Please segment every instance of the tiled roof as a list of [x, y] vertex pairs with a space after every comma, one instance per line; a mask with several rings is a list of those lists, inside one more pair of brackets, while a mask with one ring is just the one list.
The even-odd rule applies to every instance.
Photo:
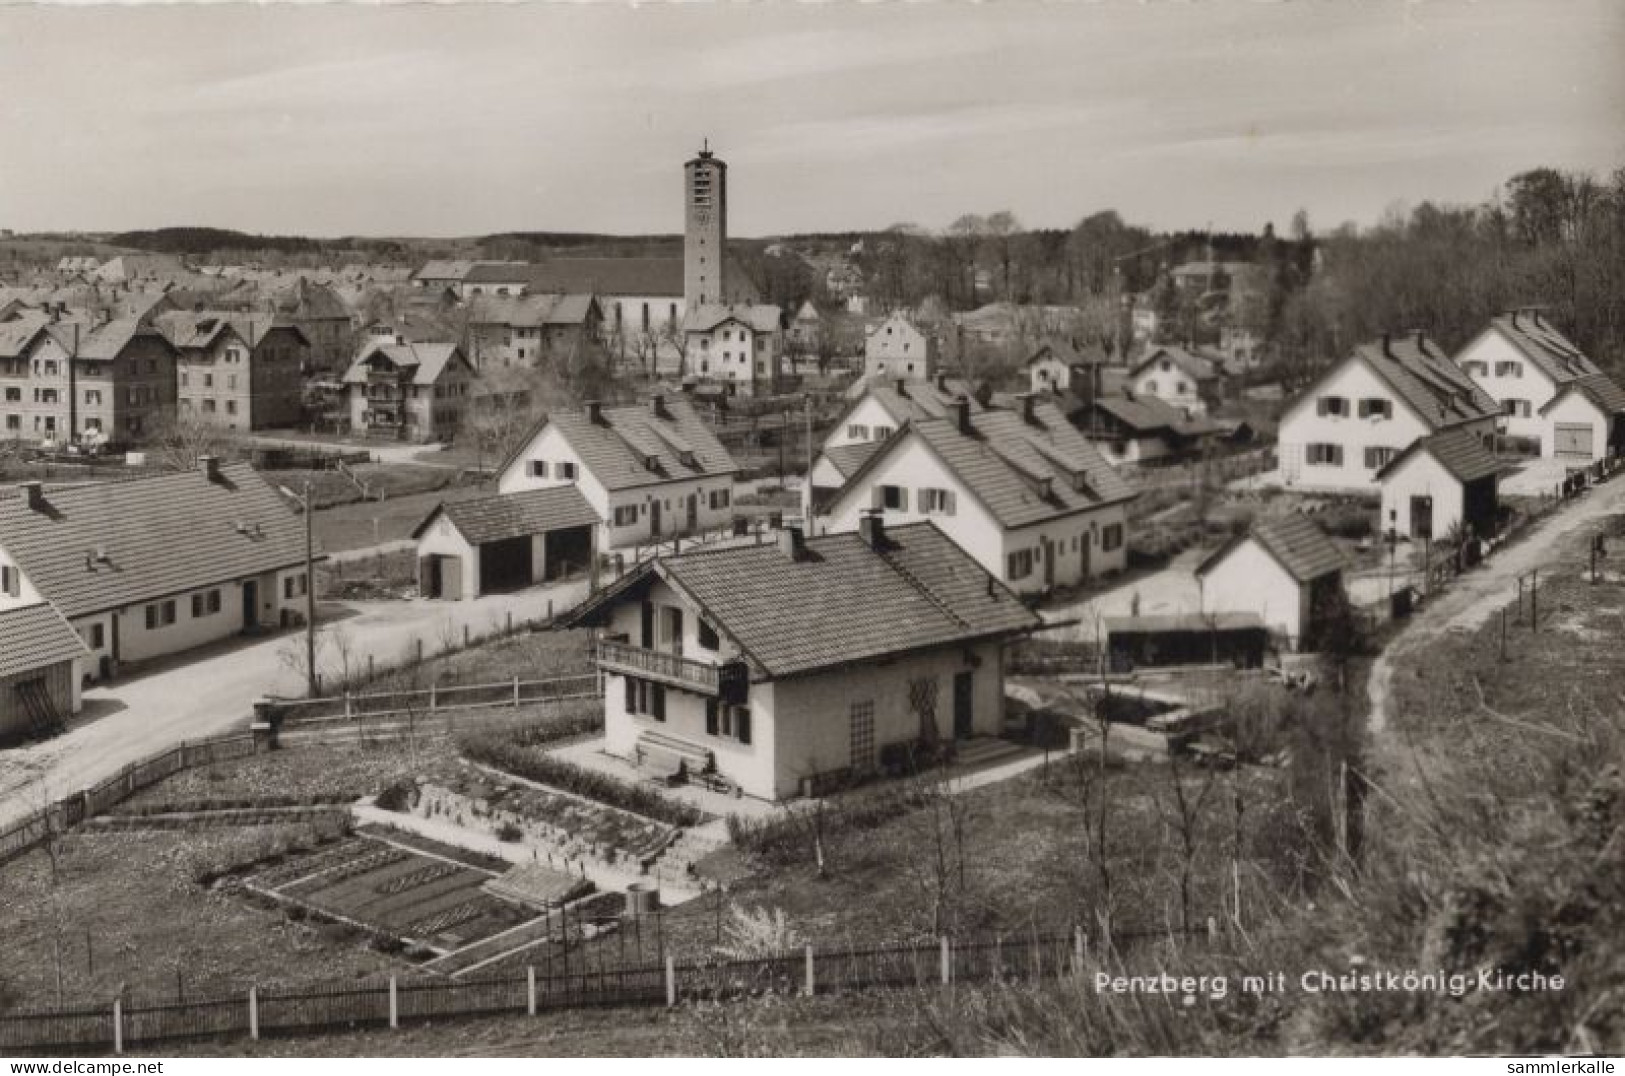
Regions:
[[1187, 416], [1183, 410], [1156, 396], [1139, 396], [1132, 398], [1119, 395], [1103, 395], [1094, 402], [1096, 407], [1136, 433], [1150, 433], [1166, 429], [1188, 437], [1215, 432], [1219, 429], [1217, 424], [1203, 417]]
[[866, 386], [855, 398], [848, 412], [866, 395], [875, 399], [899, 423], [946, 416], [960, 397], [967, 398], [974, 414], [986, 409], [978, 400], [970, 382], [943, 375], [931, 380], [906, 380], [900, 390], [896, 379], [877, 377], [858, 384]]
[[200, 470], [45, 491], [42, 508], [30, 508], [23, 493], [0, 500], [0, 542], [39, 590], [69, 618], [150, 600], [301, 563], [304, 557], [304, 529], [301, 521], [272, 486], [246, 464], [221, 465], [219, 481], [210, 482]]
[[172, 351], [172, 345], [155, 329], [134, 318], [122, 318], [107, 322], [89, 332], [80, 340], [77, 355], [81, 359], [110, 361], [116, 359], [138, 337], [154, 339], [160, 341]]
[[1248, 533], [1231, 540], [1204, 561], [1197, 569], [1197, 575], [1205, 575], [1233, 550], [1246, 541], [1255, 541], [1267, 552], [1299, 583], [1308, 583], [1329, 573], [1342, 570], [1346, 561], [1339, 549], [1316, 523], [1306, 516], [1292, 513], [1256, 526]]
[[417, 539], [437, 516], [444, 514], [468, 542], [475, 545], [544, 533], [565, 528], [597, 525], [601, 520], [574, 484], [442, 503], [411, 533]]
[[882, 447], [883, 441], [870, 441], [836, 446], [824, 450], [822, 454], [840, 473], [843, 477], [849, 478]]
[[1458, 480], [1465, 483], [1498, 474], [1502, 469], [1500, 463], [1479, 437], [1458, 427], [1419, 438], [1376, 473], [1378, 479], [1396, 471], [1404, 460], [1421, 451], [1427, 451], [1451, 474]]
[[1547, 412], [1569, 391], [1580, 392], [1593, 402], [1599, 409], [1608, 414], [1617, 414], [1625, 411], [1625, 390], [1606, 374], [1599, 372], [1575, 378], [1560, 391], [1541, 409], [1541, 413]]
[[76, 658], [88, 656], [88, 648], [55, 607], [45, 601], [36, 604], [0, 611], [0, 636], [5, 645], [0, 648], [0, 678], [41, 669]]
[[412, 382], [418, 385], [434, 385], [454, 358], [461, 358], [461, 350], [456, 344], [441, 342], [409, 342], [402, 343], [378, 343], [365, 347], [343, 377], [344, 383], [366, 383], [370, 359], [380, 354], [398, 369], [412, 369]]
[[770, 333], [779, 329], [781, 313], [778, 307], [767, 304], [718, 304], [705, 304], [685, 313], [684, 328], [688, 332], [707, 332], [730, 320], [744, 324], [756, 333]]
[[1199, 381], [1211, 379], [1217, 376], [1217, 371], [1213, 362], [1180, 347], [1164, 345], [1153, 345], [1130, 370], [1130, 376], [1136, 376], [1149, 365], [1161, 358], [1167, 358], [1192, 378]]
[[[598, 422], [593, 422], [586, 410], [553, 413], [538, 423], [497, 471], [502, 472], [520, 458], [546, 426], [553, 425], [576, 452], [584, 467], [609, 491], [698, 477], [732, 475], [739, 467], [693, 407], [684, 401], [664, 400], [665, 417], [655, 416], [651, 404], [600, 409]], [[692, 464], [683, 460], [685, 450], [691, 453]], [[646, 457], [653, 457], [653, 470], [645, 464]]]
[[298, 326], [281, 324], [270, 314], [257, 315], [215, 311], [174, 311], [159, 314], [153, 319], [155, 325], [175, 347], [185, 350], [199, 350], [211, 347], [224, 332], [233, 331], [244, 344], [255, 346], [272, 330], [281, 329], [293, 333], [308, 346], [309, 340]]
[[1110, 357], [1106, 349], [1097, 343], [1089, 344], [1081, 351], [1065, 340], [1052, 339], [1041, 341], [1027, 361], [1026, 365], [1031, 365], [1045, 358], [1053, 358], [1069, 366], [1081, 366], [1107, 363]]
[[1502, 335], [1546, 375], [1559, 384], [1587, 375], [1598, 373], [1599, 369], [1581, 350], [1535, 311], [1516, 311], [1492, 318], [1492, 327]]
[[415, 274], [412, 279], [423, 281], [463, 280], [476, 263], [469, 260], [430, 260]]
[[1355, 353], [1363, 359], [1434, 429], [1500, 414], [1499, 408], [1493, 399], [1452, 362], [1437, 345], [1419, 334], [1362, 344]]
[[[684, 265], [682, 257], [598, 257], [594, 258], [555, 258], [541, 263], [506, 265], [491, 263], [474, 267], [464, 279], [468, 282], [520, 284], [532, 292], [592, 293], [602, 296], [652, 296], [679, 298], [684, 295]], [[742, 300], [753, 298], [758, 291], [743, 271], [730, 261], [727, 266], [725, 294], [730, 298]]]
[[0, 322], [0, 358], [12, 358], [19, 357], [47, 327], [51, 323], [47, 314], [27, 309], [8, 321]]
[[529, 328], [551, 325], [578, 325], [585, 322], [596, 301], [592, 294], [574, 294], [562, 295], [544, 294], [516, 297], [478, 298], [472, 306], [472, 319], [476, 324], [501, 325], [510, 327]]
[[[793, 676], [912, 651], [1029, 631], [1042, 622], [1011, 593], [930, 522], [887, 529], [885, 552], [876, 552], [855, 532], [807, 539], [801, 559], [791, 559], [776, 543], [699, 552], [654, 560], [639, 571], [657, 573], [698, 605], [708, 620], [746, 653], [757, 679]], [[581, 609], [586, 620], [629, 589], [619, 587]]]
[[[1129, 499], [1135, 495], [1124, 480], [1053, 404], [1035, 403], [1032, 423], [1016, 411], [990, 410], [971, 416], [972, 434], [960, 433], [956, 416], [920, 421], [910, 427], [1005, 528], [1020, 527]], [[867, 472], [908, 438], [900, 433], [859, 470]]]

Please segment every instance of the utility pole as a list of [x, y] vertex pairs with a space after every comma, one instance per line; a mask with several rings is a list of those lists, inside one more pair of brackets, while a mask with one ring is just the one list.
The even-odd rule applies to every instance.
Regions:
[[311, 481], [307, 478], [304, 484], [303, 504], [305, 520], [305, 574], [307, 686], [309, 694], [313, 697], [319, 694], [319, 679], [316, 667], [316, 618], [315, 585], [313, 570], [313, 499]]

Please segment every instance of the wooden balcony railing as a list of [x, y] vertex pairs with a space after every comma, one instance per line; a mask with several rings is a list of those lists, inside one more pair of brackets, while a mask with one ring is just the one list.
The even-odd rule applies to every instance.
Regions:
[[748, 688], [748, 672], [740, 662], [728, 662], [720, 665], [691, 660], [678, 655], [644, 648], [613, 640], [601, 640], [598, 646], [597, 662], [603, 670], [649, 679], [730, 702], [743, 702]]

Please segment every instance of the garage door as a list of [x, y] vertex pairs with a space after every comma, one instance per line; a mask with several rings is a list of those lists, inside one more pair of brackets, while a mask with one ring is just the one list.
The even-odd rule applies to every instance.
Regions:
[[1554, 452], [1557, 457], [1580, 457], [1588, 460], [1593, 458], [1593, 427], [1588, 424], [1557, 424], [1554, 431]]
[[532, 585], [532, 540], [528, 535], [480, 544], [480, 591], [481, 595], [524, 588]]

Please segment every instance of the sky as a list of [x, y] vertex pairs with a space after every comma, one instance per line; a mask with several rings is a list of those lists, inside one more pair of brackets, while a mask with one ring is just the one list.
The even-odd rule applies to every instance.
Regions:
[[1374, 221], [1393, 203], [1485, 201], [1509, 175], [1542, 165], [1604, 173], [1625, 165], [1625, 4], [1618, 0], [1107, 0], [1095, 2], [761, 3], [117, 6], [0, 6], [0, 228], [103, 231], [188, 224], [274, 234], [459, 236], [505, 231], [679, 232], [682, 164], [706, 138], [729, 166], [730, 233], [743, 236], [880, 228], [903, 222], [940, 229], [962, 214], [1010, 209], [1028, 227], [1068, 227], [1099, 209], [1157, 228], [1282, 229], [1301, 206], [1317, 228]]

